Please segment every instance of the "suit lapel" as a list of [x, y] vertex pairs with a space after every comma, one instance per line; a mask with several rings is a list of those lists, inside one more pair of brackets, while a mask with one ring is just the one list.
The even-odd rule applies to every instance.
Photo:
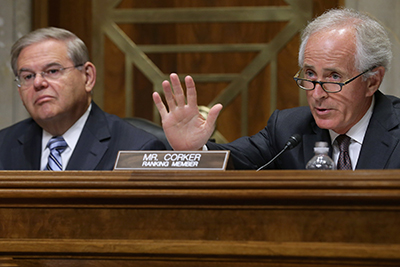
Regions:
[[[20, 158], [16, 163], [15, 169], [39, 170], [40, 168], [41, 153], [42, 135], [42, 130], [32, 119], [32, 122], [24, 133], [23, 133], [17, 138], [20, 145], [21, 146], [11, 153], [16, 153], [15, 158]], [[23, 158], [20, 156], [23, 155]]]
[[392, 102], [379, 91], [375, 93], [375, 104], [374, 111], [367, 129], [366, 135], [365, 135], [356, 168], [359, 169], [383, 169], [387, 164], [393, 151], [399, 142], [399, 139], [390, 134], [390, 131], [399, 126], [399, 121], [392, 110]]
[[92, 101], [92, 109], [83, 129], [81, 135], [73, 153], [67, 166], [67, 170], [94, 170], [101, 160], [108, 149], [108, 142], [104, 142], [109, 139], [111, 136], [106, 119], [104, 114], [96, 104]]

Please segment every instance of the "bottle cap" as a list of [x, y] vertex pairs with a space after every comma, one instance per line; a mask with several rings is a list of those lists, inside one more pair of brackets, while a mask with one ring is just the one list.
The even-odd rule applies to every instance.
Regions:
[[329, 151], [329, 147], [314, 147], [314, 152], [320, 154], [327, 154]]
[[323, 141], [320, 141], [315, 143], [315, 147], [328, 147], [328, 143]]

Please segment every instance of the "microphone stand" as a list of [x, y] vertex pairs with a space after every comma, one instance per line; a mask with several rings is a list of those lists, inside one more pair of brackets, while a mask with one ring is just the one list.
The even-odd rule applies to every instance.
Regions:
[[273, 158], [268, 162], [256, 170], [257, 172], [263, 169], [269, 165], [284, 152], [288, 149], [286, 148], [290, 148], [289, 147], [288, 145], [285, 145], [284, 149], [283, 149]]
[[301, 137], [299, 134], [293, 134], [286, 143], [283, 149], [273, 158], [267, 163], [262, 166], [255, 171], [257, 171], [261, 170], [268, 166], [270, 164], [284, 152], [288, 149], [291, 149], [295, 147], [300, 143], [302, 138]]

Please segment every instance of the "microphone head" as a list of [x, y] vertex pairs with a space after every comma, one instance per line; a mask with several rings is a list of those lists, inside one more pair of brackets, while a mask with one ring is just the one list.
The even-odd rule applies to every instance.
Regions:
[[298, 134], [293, 134], [286, 143], [284, 148], [273, 158], [270, 161], [259, 168], [256, 170], [258, 171], [263, 169], [269, 165], [274, 161], [284, 152], [293, 148], [298, 145], [301, 141], [302, 137]]
[[286, 144], [286, 146], [289, 148], [287, 149], [291, 149], [297, 146], [302, 140], [301, 136], [298, 134], [293, 134], [289, 139]]

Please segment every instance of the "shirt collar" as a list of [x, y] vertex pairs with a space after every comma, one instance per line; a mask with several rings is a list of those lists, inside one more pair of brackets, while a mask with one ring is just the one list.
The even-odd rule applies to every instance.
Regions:
[[[72, 126], [62, 135], [68, 146], [71, 150], [74, 150], [87, 119], [89, 115], [92, 105], [91, 103], [88, 108], [84, 114], [77, 120], [73, 126]], [[53, 136], [49, 133], [47, 131], [43, 130], [42, 141], [42, 151], [43, 151], [47, 148], [46, 146], [49, 141]]]

